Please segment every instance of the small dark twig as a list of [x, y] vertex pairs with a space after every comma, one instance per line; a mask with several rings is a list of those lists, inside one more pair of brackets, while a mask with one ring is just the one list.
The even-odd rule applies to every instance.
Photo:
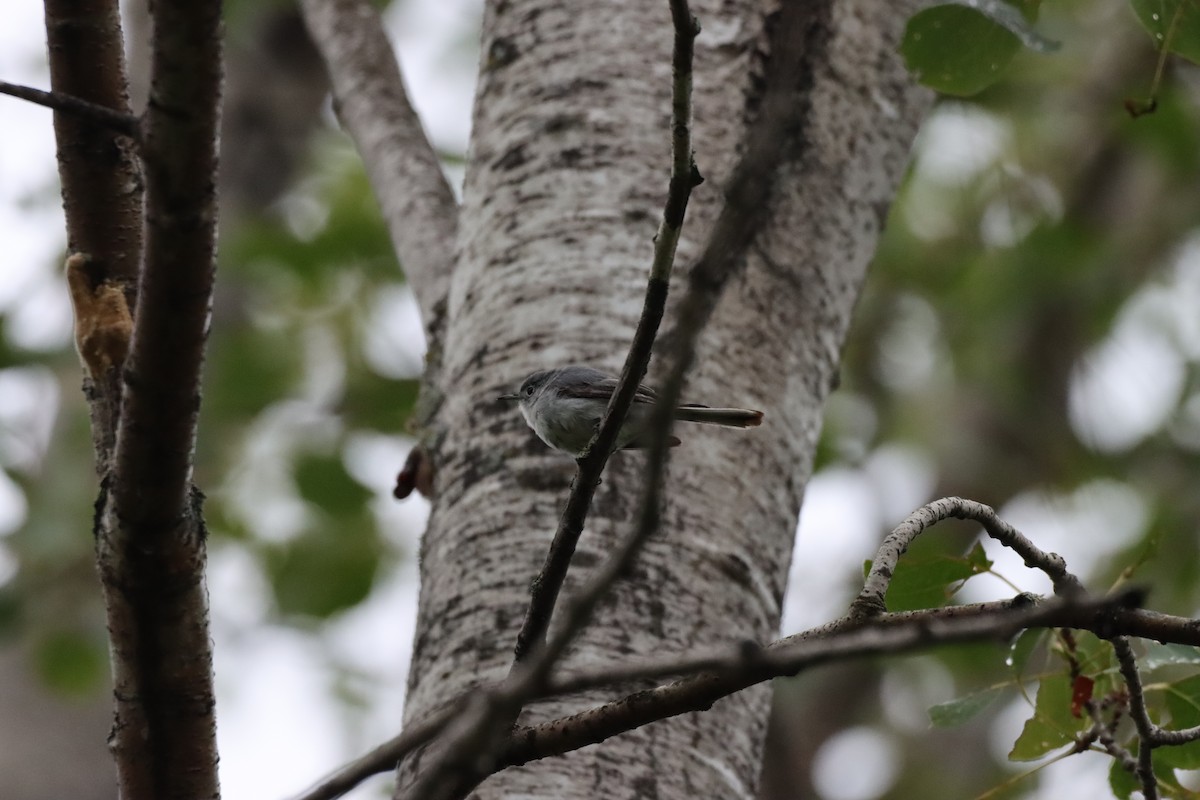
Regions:
[[0, 93], [14, 97], [87, 120], [121, 135], [140, 142], [141, 138], [140, 120], [137, 116], [125, 113], [60, 92], [42, 90], [0, 81]]

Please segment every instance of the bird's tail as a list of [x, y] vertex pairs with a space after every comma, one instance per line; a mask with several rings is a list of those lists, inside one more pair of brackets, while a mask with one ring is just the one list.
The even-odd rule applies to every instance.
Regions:
[[760, 426], [764, 417], [762, 411], [734, 408], [711, 408], [703, 406], [685, 405], [678, 408], [675, 413], [675, 418], [682, 421], [702, 423], [744, 428]]

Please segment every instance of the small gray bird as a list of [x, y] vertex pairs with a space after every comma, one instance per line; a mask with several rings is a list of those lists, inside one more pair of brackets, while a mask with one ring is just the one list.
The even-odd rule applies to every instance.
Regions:
[[[561, 368], [534, 372], [525, 379], [516, 393], [503, 395], [500, 400], [516, 400], [528, 425], [546, 445], [577, 457], [581, 455], [595, 433], [618, 382], [617, 378], [590, 367], [573, 365]], [[656, 392], [645, 385], [640, 385], [618, 438], [617, 449], [633, 449], [649, 447], [649, 440], [645, 428], [656, 400]], [[679, 406], [673, 415], [678, 420], [743, 428], [761, 425], [763, 415], [761, 411], [736, 408], [713, 408], [691, 404]], [[669, 440], [670, 447], [680, 444], [680, 440], [672, 436]]]

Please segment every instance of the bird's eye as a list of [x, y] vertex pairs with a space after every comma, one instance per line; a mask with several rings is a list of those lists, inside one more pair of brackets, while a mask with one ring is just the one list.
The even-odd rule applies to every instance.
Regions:
[[523, 394], [528, 397], [533, 395], [534, 390], [533, 386], [526, 386], [522, 391]]

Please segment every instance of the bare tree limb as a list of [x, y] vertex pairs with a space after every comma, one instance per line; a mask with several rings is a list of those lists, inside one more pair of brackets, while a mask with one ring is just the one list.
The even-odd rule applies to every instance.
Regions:
[[439, 341], [445, 300], [454, 263], [458, 208], [454, 195], [441, 170], [440, 163], [407, 96], [396, 57], [388, 41], [378, 10], [367, 0], [302, 0], [301, 5], [307, 26], [324, 59], [332, 85], [337, 115], [354, 141], [365, 166], [405, 274], [413, 289], [432, 342]]
[[333, 800], [341, 796], [372, 776], [393, 770], [398, 762], [408, 753], [441, 733], [452, 719], [466, 711], [467, 703], [460, 701], [448, 705], [407, 726], [396, 736], [343, 766], [292, 800]]
[[[548, 679], [533, 697], [539, 699], [671, 676], [684, 676], [680, 680], [566, 717], [512, 731], [499, 766], [511, 766], [571, 751], [670, 716], [707, 709], [715, 701], [760, 682], [852, 658], [903, 653], [954, 643], [991, 639], [1004, 641], [1020, 630], [1035, 627], [1071, 627], [1109, 633], [1116, 628], [1134, 636], [1160, 630], [1164, 620], [1131, 605], [1141, 601], [1141, 592], [1130, 591], [1106, 598], [1076, 596], [1046, 600], [1021, 596], [1011, 600], [880, 615], [867, 621], [854, 621], [848, 616], [827, 625], [784, 638], [763, 647], [747, 641], [722, 651], [616, 663], [568, 673]], [[474, 693], [475, 705], [460, 701], [438, 712], [337, 771], [294, 800], [333, 800], [369, 777], [391, 770], [407, 753], [432, 738], [458, 715], [463, 726], [507, 688], [502, 685]], [[1173, 616], [1168, 623], [1179, 639], [1200, 642], [1193, 620]]]
[[217, 136], [221, 79], [221, 5], [215, 0], [155, 4], [151, 92], [146, 113], [143, 157], [146, 179], [146, 239], [113, 464], [97, 507], [97, 559], [108, 610], [117, 717], [111, 741], [117, 764], [121, 796], [127, 800], [153, 800], [166, 797], [210, 798], [218, 795], [212, 663], [204, 575], [206, 534], [201, 512], [202, 495], [190, 484], [201, 374], [215, 260]]
[[923, 506], [912, 513], [885, 538], [878, 551], [862, 590], [851, 606], [851, 614], [866, 617], [885, 612], [885, 596], [900, 558], [916, 538], [935, 524], [948, 518], [967, 519], [979, 522], [990, 536], [1018, 553], [1029, 568], [1041, 570], [1051, 578], [1057, 595], [1066, 595], [1083, 592], [1082, 585], [1074, 575], [1067, 571], [1065, 561], [1057, 554], [1045, 553], [1013, 527], [999, 518], [994, 509], [977, 502], [955, 497], [938, 499]]

